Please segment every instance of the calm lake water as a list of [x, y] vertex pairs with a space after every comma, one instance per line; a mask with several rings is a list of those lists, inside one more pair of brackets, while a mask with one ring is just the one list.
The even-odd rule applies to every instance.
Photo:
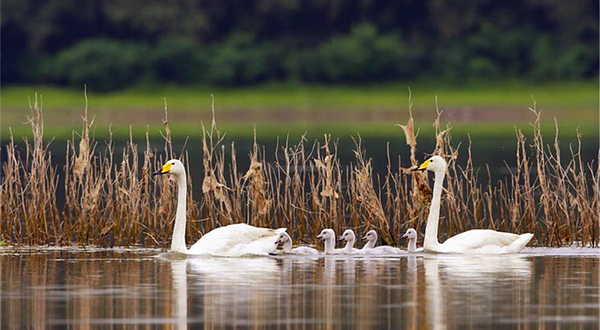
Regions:
[[102, 327], [153, 328], [219, 328], [344, 329], [397, 328], [416, 329], [511, 328], [534, 329], [541, 328], [597, 329], [600, 323], [600, 249], [567, 248], [557, 249], [531, 248], [520, 254], [497, 256], [468, 256], [419, 254], [408, 257], [284, 257], [218, 258], [198, 257], [179, 259], [151, 249], [28, 249], [0, 248], [0, 324], [2, 329], [41, 328], [95, 328]]

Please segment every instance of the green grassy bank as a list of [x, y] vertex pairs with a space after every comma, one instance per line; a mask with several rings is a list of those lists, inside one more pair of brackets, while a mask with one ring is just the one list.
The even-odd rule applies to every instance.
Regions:
[[[495, 83], [474, 83], [459, 85], [429, 81], [423, 82], [352, 86], [298, 85], [286, 83], [234, 89], [170, 86], [141, 86], [113, 93], [88, 93], [90, 115], [96, 116], [97, 136], [108, 136], [110, 124], [115, 136], [128, 136], [131, 127], [135, 136], [143, 136], [148, 128], [151, 135], [158, 135], [164, 110], [164, 98], [168, 102], [170, 124], [174, 134], [181, 136], [197, 136], [201, 134], [199, 123], [211, 121], [211, 94], [215, 95], [215, 108], [219, 126], [231, 136], [251, 136], [255, 124], [262, 137], [306, 133], [317, 136], [326, 131], [338, 136], [359, 133], [363, 135], [390, 135], [400, 130], [392, 124], [405, 122], [408, 117], [409, 86], [412, 90], [413, 110], [418, 125], [422, 123], [423, 133], [430, 131], [431, 120], [435, 114], [435, 96], [437, 96], [439, 108], [444, 111], [442, 119], [452, 124], [455, 134], [513, 135], [515, 126], [526, 128], [533, 117], [528, 109], [532, 104], [532, 95], [537, 102], [538, 109], [542, 109], [545, 122], [544, 129], [553, 129], [553, 117], [557, 118], [563, 132], [571, 135], [577, 127], [585, 135], [598, 134], [598, 83], [594, 81], [537, 83], [518, 81], [506, 81]], [[17, 135], [27, 134], [30, 130], [24, 123], [28, 113], [28, 98], [33, 99], [35, 92], [42, 96], [47, 136], [70, 137], [72, 128], [79, 128], [85, 102], [83, 91], [49, 86], [5, 86], [1, 92], [2, 114], [2, 138], [8, 136], [8, 126]]]

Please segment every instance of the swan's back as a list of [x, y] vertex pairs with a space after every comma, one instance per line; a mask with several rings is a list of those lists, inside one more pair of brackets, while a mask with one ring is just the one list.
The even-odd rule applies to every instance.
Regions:
[[317, 250], [313, 248], [304, 246], [300, 246], [302, 247], [293, 248], [291, 252], [291, 253], [301, 255], [317, 255], [321, 253]]
[[373, 255], [395, 255], [405, 253], [407, 252], [395, 247], [389, 246], [378, 246], [370, 249], [363, 249], [359, 250], [358, 254]]
[[189, 254], [202, 254], [220, 256], [264, 255], [273, 252], [276, 248], [275, 242], [281, 232], [287, 231], [285, 228], [273, 229], [256, 227], [241, 223], [225, 226], [215, 229], [206, 234], [189, 249]]
[[529, 234], [520, 235], [511, 233], [502, 232], [486, 229], [477, 229], [467, 231], [447, 239], [441, 246], [444, 252], [469, 253], [508, 253], [519, 252], [529, 241], [533, 235]]

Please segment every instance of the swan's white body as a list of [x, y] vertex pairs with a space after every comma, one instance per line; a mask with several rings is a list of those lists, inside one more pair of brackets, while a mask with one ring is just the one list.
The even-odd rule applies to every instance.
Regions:
[[484, 254], [492, 254], [513, 253], [520, 252], [528, 243], [532, 238], [534, 234], [528, 233], [519, 235], [517, 234], [480, 229], [472, 230], [459, 234], [448, 239], [443, 243], [438, 242], [437, 232], [438, 230], [442, 188], [446, 172], [446, 162], [441, 156], [433, 156], [419, 167], [420, 170], [426, 169], [435, 173], [435, 179], [433, 192], [433, 196], [427, 221], [423, 248], [426, 251], [442, 253], [461, 253]]
[[363, 248], [358, 251], [358, 254], [376, 255], [397, 254], [406, 253], [399, 248], [388, 246], [375, 246], [378, 238], [378, 236], [375, 230], [371, 230], [362, 238], [368, 241], [363, 247]]
[[316, 237], [324, 242], [324, 253], [329, 255], [334, 254], [344, 254], [344, 249], [336, 249], [335, 247], [336, 241], [335, 232], [331, 229], [323, 229], [319, 235]]
[[187, 186], [185, 169], [182, 163], [178, 160], [170, 160], [163, 166], [162, 170], [153, 174], [170, 174], [174, 176], [177, 181], [178, 189], [178, 198], [175, 222], [171, 245], [171, 251], [185, 254], [196, 255], [231, 256], [256, 255], [266, 255], [275, 251], [276, 247], [275, 242], [281, 233], [287, 230], [284, 228], [277, 229], [261, 228], [252, 226], [245, 224], [234, 224], [214, 229], [205, 235], [188, 249], [185, 242], [186, 216], [187, 207], [186, 202]]
[[408, 243], [407, 250], [409, 253], [423, 252], [423, 248], [417, 248], [417, 233], [415, 229], [411, 228], [407, 230], [407, 231], [402, 237], [402, 238], [406, 238], [408, 239]]
[[359, 250], [355, 248], [354, 247], [355, 240], [356, 240], [354, 232], [350, 229], [347, 229], [338, 239], [346, 241], [345, 247], [341, 250], [343, 250], [343, 254], [355, 254], [359, 252]]
[[304, 246], [292, 248], [292, 240], [287, 232], [281, 232], [279, 236], [275, 243], [276, 246], [281, 243], [283, 243], [282, 249], [284, 253], [287, 253], [301, 255], [318, 255], [319, 251], [313, 248]]

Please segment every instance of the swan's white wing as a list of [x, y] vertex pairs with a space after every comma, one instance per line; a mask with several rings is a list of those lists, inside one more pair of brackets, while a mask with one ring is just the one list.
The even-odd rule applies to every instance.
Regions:
[[501, 249], [510, 245], [517, 240], [520, 236], [516, 234], [502, 232], [498, 232], [493, 230], [478, 229], [476, 230], [470, 230], [454, 236], [446, 240], [441, 246], [444, 251], [462, 253], [476, 252], [491, 253], [501, 253]]
[[394, 255], [406, 253], [406, 251], [404, 251], [398, 248], [389, 246], [379, 246], [369, 249], [363, 249], [359, 250], [358, 254], [371, 255]]
[[380, 247], [375, 247], [374, 250], [382, 251], [381, 252], [381, 254], [399, 254], [404, 253], [406, 252], [398, 248], [389, 246], [378, 246]]
[[316, 249], [304, 246], [300, 247], [299, 247], [292, 249], [291, 253], [301, 255], [317, 255], [321, 253], [317, 250]]
[[280, 233], [286, 230], [285, 228], [276, 229], [262, 228], [252, 226], [245, 224], [234, 224], [214, 229], [206, 234], [189, 249], [189, 254], [203, 254], [225, 256], [235, 256], [247, 254], [268, 254], [276, 249], [275, 243]]

